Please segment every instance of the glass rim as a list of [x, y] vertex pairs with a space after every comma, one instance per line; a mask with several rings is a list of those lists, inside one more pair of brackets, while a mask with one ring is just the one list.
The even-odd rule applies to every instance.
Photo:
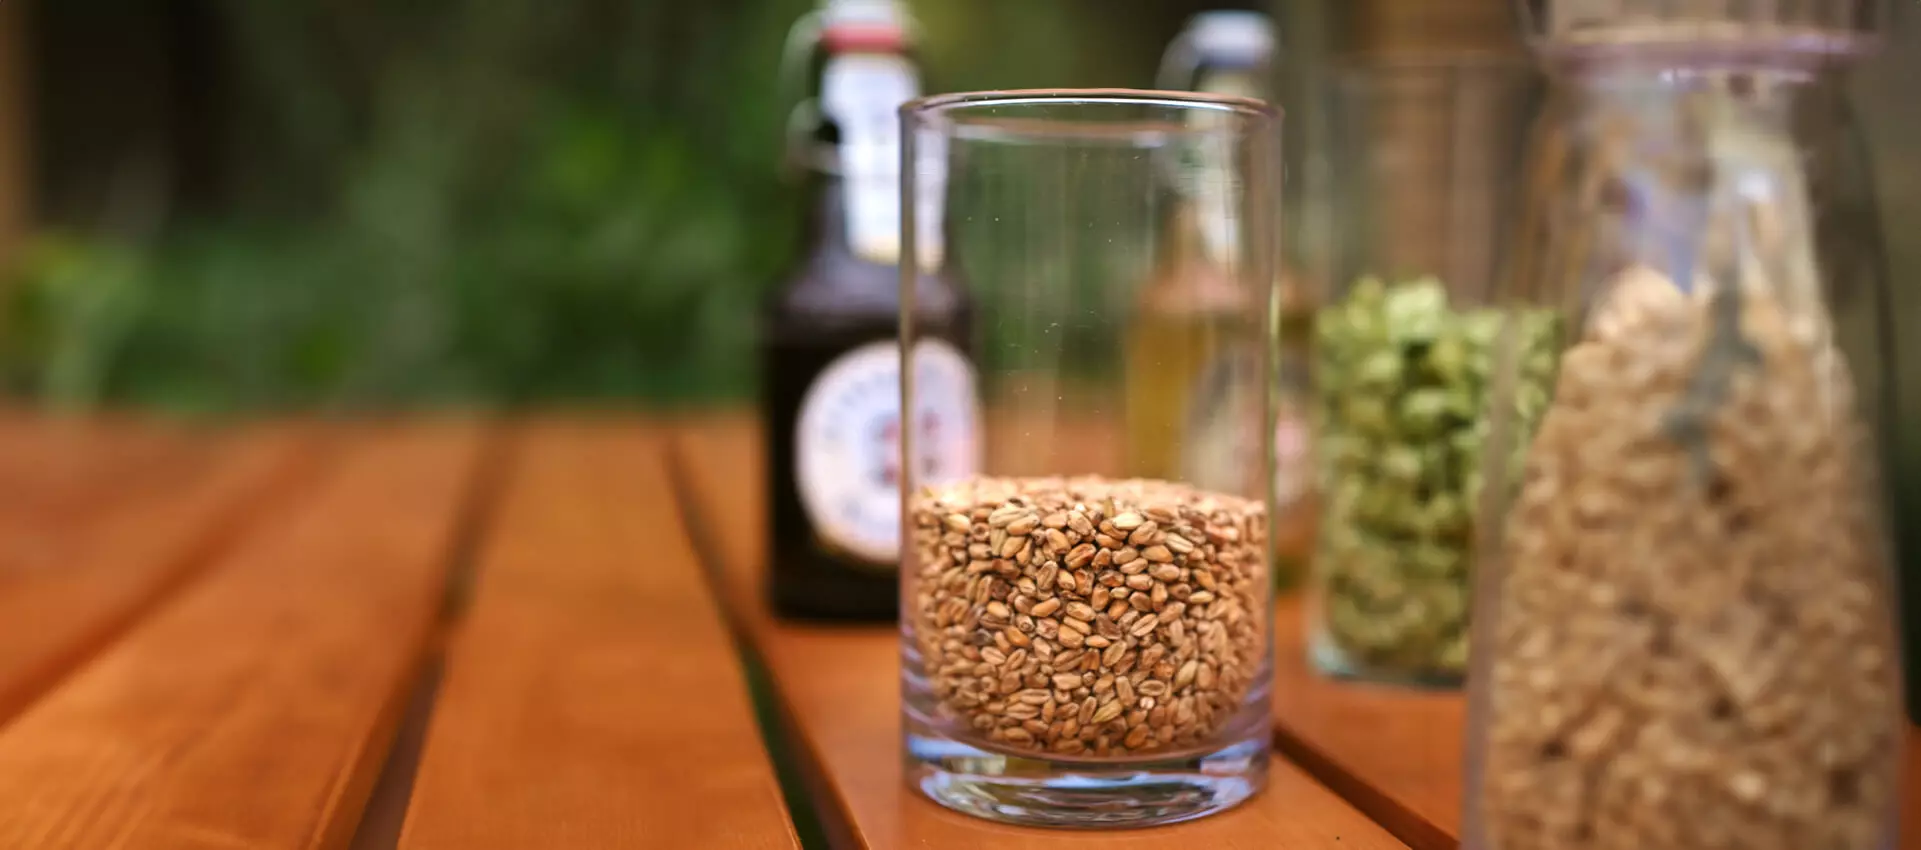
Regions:
[[[897, 113], [911, 125], [951, 127], [962, 123], [997, 124], [1010, 128], [1038, 124], [1056, 128], [1048, 131], [1030, 131], [1034, 136], [1059, 135], [1061, 129], [1074, 128], [1084, 132], [1105, 125], [1112, 129], [1124, 129], [1127, 122], [1088, 121], [1069, 118], [1002, 118], [992, 121], [958, 121], [955, 117], [998, 108], [1065, 106], [1130, 106], [1227, 115], [1268, 124], [1278, 121], [1282, 111], [1277, 105], [1256, 98], [1199, 92], [1124, 88], [1040, 88], [944, 93], [919, 97], [901, 104]], [[1222, 132], [1221, 128], [1184, 127], [1166, 122], [1152, 122], [1162, 134], [1205, 134]]]
[[1245, 96], [1191, 91], [1113, 87], [1096, 88], [1052, 88], [1000, 89], [930, 94], [911, 99], [901, 105], [900, 112], [918, 114], [943, 112], [966, 107], [1019, 106], [1053, 103], [1078, 103], [1203, 108], [1278, 117], [1281, 109], [1270, 102]]

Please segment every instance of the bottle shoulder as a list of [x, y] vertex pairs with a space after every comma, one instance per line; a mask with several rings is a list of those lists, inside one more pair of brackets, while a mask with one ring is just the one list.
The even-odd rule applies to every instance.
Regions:
[[[766, 308], [776, 316], [825, 321], [856, 319], [878, 316], [897, 317], [901, 306], [899, 267], [871, 261], [843, 250], [816, 250], [799, 262], [771, 296]], [[915, 301], [919, 312], [937, 314], [953, 313], [964, 308], [964, 296], [959, 286], [945, 275], [923, 275], [916, 279]]]

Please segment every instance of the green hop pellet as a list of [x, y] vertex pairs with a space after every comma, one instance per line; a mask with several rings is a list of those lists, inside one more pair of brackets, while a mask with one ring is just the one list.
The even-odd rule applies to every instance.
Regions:
[[[1515, 382], [1503, 396], [1518, 427], [1529, 428], [1546, 407], [1558, 353], [1560, 322], [1554, 314], [1454, 308], [1444, 285], [1431, 277], [1388, 284], [1373, 278], [1357, 281], [1345, 299], [1323, 308], [1315, 323], [1317, 472], [1325, 500], [1315, 559], [1321, 595], [1320, 631], [1351, 669], [1388, 678], [1454, 679], [1465, 673], [1474, 511], [1479, 502], [1495, 372], [1502, 360], [1513, 363]], [[1506, 339], [1516, 346], [1508, 358], [1499, 350]]]

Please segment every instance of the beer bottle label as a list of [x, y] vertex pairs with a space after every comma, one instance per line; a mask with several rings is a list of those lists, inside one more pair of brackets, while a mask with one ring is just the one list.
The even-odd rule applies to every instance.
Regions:
[[[820, 542], [882, 569], [898, 562], [903, 476], [910, 476], [915, 486], [949, 482], [976, 474], [979, 467], [978, 412], [974, 372], [963, 354], [946, 341], [928, 339], [917, 343], [914, 354], [915, 408], [907, 426], [902, 423], [899, 344], [892, 340], [869, 343], [843, 354], [819, 374], [803, 398], [795, 430], [796, 483], [802, 505]], [[902, 470], [903, 427], [912, 427], [913, 470]]]

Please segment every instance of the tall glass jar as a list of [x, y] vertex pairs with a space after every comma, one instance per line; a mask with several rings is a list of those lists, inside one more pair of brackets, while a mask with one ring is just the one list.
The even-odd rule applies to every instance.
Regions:
[[[1264, 319], [1274, 279], [1278, 167], [1275, 112], [1257, 101], [1191, 94], [1102, 90], [992, 93], [929, 98], [904, 106], [906, 242], [904, 280], [934, 275], [962, 282], [972, 297], [985, 437], [983, 475], [956, 482], [926, 482], [913, 460], [917, 434], [903, 434], [903, 721], [910, 782], [934, 800], [964, 812], [1009, 822], [1075, 826], [1136, 826], [1191, 818], [1234, 805], [1262, 786], [1267, 765], [1271, 668], [1267, 453], [1271, 451], [1271, 322]], [[902, 350], [922, 344], [910, 299], [903, 299]], [[908, 404], [930, 388], [911, 370], [902, 388]], [[1172, 365], [1192, 384], [1160, 392]]]
[[[1492, 307], [1498, 235], [1512, 217], [1510, 175], [1521, 150], [1536, 75], [1527, 63], [1493, 60], [1388, 60], [1343, 66], [1334, 73], [1329, 126], [1342, 145], [1327, 154], [1336, 198], [1328, 289], [1314, 322], [1312, 383], [1317, 484], [1322, 504], [1314, 560], [1310, 647], [1317, 666], [1329, 673], [1403, 683], [1450, 685], [1464, 677], [1467, 660], [1473, 506], [1489, 424], [1483, 414], [1500, 315]], [[1552, 359], [1532, 361], [1529, 380], [1544, 384]], [[1534, 322], [1522, 329], [1546, 346], [1551, 324]]]
[[[1528, 200], [1508, 294], [1520, 324], [1539, 311], [1567, 322], [1551, 397], [1537, 422], [1521, 421], [1496, 403], [1483, 502], [1464, 838], [1470, 850], [1518, 850], [1609, 847], [1876, 850], [1892, 846], [1904, 730], [1888, 544], [1874, 462], [1882, 345], [1872, 321], [1843, 334], [1841, 316], [1886, 314], [1885, 291], [1840, 284], [1833, 252], [1822, 250], [1821, 209], [1795, 120], [1834, 63], [1864, 48], [1873, 19], [1867, 3], [1546, 3], [1529, 7], [1538, 47], [1556, 83], [1532, 151]], [[1513, 323], [1504, 329], [1495, 394], [1523, 391], [1516, 364], [1528, 359]]]

